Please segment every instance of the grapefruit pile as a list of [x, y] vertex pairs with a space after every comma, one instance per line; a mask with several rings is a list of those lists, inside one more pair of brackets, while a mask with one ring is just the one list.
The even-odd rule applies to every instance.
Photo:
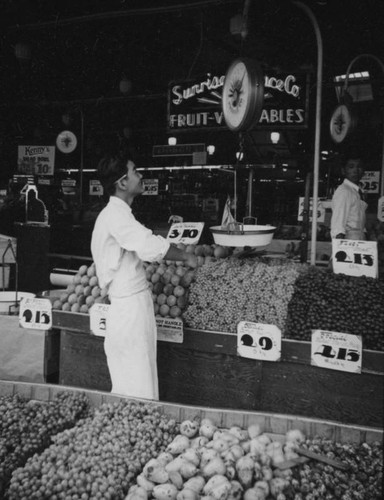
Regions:
[[[189, 288], [194, 278], [195, 270], [185, 266], [183, 262], [179, 261], [162, 260], [161, 262], [151, 263], [144, 263], [146, 276], [153, 298], [155, 314], [159, 316], [176, 318], [181, 316], [188, 303]], [[53, 302], [53, 309], [76, 313], [88, 313], [94, 303], [109, 303], [108, 290], [99, 286], [94, 262], [90, 266], [82, 265], [74, 276], [72, 281], [62, 293]], [[197, 256], [197, 266], [200, 267], [209, 262], [213, 262], [229, 256], [229, 248], [217, 245], [199, 244], [189, 245], [179, 243], [177, 247]]]

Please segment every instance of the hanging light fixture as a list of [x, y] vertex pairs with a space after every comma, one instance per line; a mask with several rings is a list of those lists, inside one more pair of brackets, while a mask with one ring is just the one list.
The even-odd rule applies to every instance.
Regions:
[[175, 146], [177, 143], [177, 138], [175, 137], [169, 137], [168, 140], [168, 145], [173, 146]]
[[213, 155], [215, 151], [215, 146], [213, 145], [208, 145], [207, 150], [207, 151], [209, 155]]
[[244, 155], [243, 156], [243, 152], [239, 151], [237, 152], [236, 153], [236, 158], [240, 161], [242, 160]]
[[271, 141], [273, 144], [277, 144], [279, 142], [280, 138], [280, 133], [278, 132], [272, 132], [270, 136]]

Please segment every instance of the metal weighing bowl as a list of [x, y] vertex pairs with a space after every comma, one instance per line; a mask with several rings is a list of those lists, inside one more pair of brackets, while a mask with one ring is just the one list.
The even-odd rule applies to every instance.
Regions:
[[268, 225], [257, 225], [238, 224], [234, 225], [230, 225], [228, 229], [224, 229], [220, 226], [214, 226], [210, 227], [213, 237], [215, 243], [222, 246], [239, 247], [247, 246], [252, 247], [265, 247], [271, 243], [276, 227]]

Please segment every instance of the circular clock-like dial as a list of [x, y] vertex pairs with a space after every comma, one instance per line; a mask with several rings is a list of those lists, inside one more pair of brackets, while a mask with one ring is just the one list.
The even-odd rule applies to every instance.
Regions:
[[227, 125], [231, 130], [243, 130], [249, 128], [259, 119], [264, 95], [263, 81], [259, 73], [257, 64], [245, 59], [240, 59], [233, 62], [227, 72], [224, 83], [222, 101], [223, 114]]
[[351, 131], [353, 127], [353, 118], [350, 110], [348, 106], [344, 104], [340, 104], [335, 110], [332, 115], [330, 122], [330, 133], [333, 140], [337, 143], [341, 143], [347, 136]]

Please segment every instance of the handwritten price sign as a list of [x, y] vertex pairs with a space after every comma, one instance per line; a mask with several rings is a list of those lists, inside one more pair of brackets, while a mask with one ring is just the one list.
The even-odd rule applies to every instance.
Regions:
[[90, 311], [90, 329], [93, 334], [97, 336], [105, 337], [106, 330], [107, 326], [107, 318], [110, 305], [107, 304], [97, 303], [91, 307]]
[[340, 273], [352, 276], [365, 276], [377, 278], [378, 274], [378, 261], [377, 242], [371, 241], [332, 239], [332, 255], [333, 269], [336, 274]]
[[311, 364], [319, 367], [355, 373], [361, 373], [362, 359], [362, 341], [361, 336], [343, 333], [319, 330], [312, 331], [311, 348]]
[[20, 326], [24, 328], [32, 329], [49, 330], [52, 326], [52, 305], [50, 299], [34, 298], [25, 298], [20, 301], [19, 322]]
[[242, 321], [238, 323], [237, 330], [237, 352], [240, 356], [258, 360], [271, 361], [279, 361], [281, 357], [281, 331], [274, 325]]
[[204, 226], [204, 222], [183, 222], [181, 223], [176, 223], [172, 225], [167, 236], [168, 240], [173, 243], [178, 243], [193, 244], [198, 243]]

